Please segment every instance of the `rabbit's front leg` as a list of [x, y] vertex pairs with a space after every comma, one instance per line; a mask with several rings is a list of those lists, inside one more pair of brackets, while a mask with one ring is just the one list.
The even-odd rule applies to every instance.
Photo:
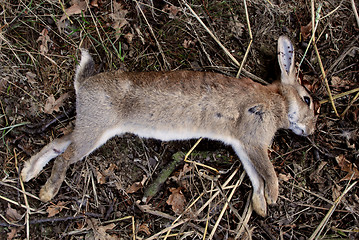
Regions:
[[236, 140], [231, 143], [231, 145], [241, 161], [244, 168], [247, 174], [251, 181], [253, 189], [252, 201], [252, 205], [255, 212], [259, 215], [265, 217], [266, 215], [267, 209], [267, 205], [266, 200], [264, 196], [264, 183], [262, 178], [258, 172], [257, 172], [256, 168], [253, 163], [254, 161], [250, 159], [250, 154], [247, 152], [245, 148], [241, 142]]
[[252, 144], [245, 145], [246, 152], [248, 155], [257, 173], [261, 176], [264, 181], [264, 187], [265, 185], [264, 192], [267, 204], [275, 204], [278, 197], [279, 192], [278, 179], [273, 166], [268, 156], [267, 150], [267, 146], [260, 146], [262, 145], [255, 146], [252, 142]]

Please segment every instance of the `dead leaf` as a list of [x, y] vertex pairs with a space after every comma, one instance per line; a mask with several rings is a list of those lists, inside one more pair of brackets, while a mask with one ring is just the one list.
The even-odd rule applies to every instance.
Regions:
[[99, 226], [99, 221], [95, 219], [86, 219], [87, 224], [88, 224], [93, 231], [95, 240], [118, 240], [119, 238], [115, 235], [111, 235], [105, 232], [108, 230], [111, 230], [117, 225], [113, 223], [103, 226]]
[[46, 212], [48, 212], [48, 217], [52, 217], [59, 213], [59, 212], [63, 210], [63, 209], [67, 203], [63, 201], [59, 201], [56, 205], [51, 205], [47, 208]]
[[342, 171], [344, 171], [348, 173], [345, 177], [340, 180], [340, 181], [351, 180], [349, 179], [354, 180], [358, 178], [359, 178], [359, 171], [356, 166], [346, 159], [344, 155], [342, 154], [335, 158]]
[[178, 178], [178, 180], [182, 180], [180, 179], [187, 174], [187, 173], [191, 171], [193, 167], [192, 167], [188, 164], [186, 163], [180, 171]]
[[133, 183], [130, 187], [127, 188], [126, 193], [132, 193], [136, 192], [140, 189], [143, 188], [144, 185], [147, 180], [148, 179], [146, 175], [143, 175], [143, 178], [141, 182], [137, 182]]
[[312, 30], [312, 23], [310, 22], [305, 26], [301, 26], [301, 34], [303, 38], [304, 42], [311, 34]]
[[99, 5], [98, 6], [98, 1], [96, 0], [91, 0], [90, 5], [94, 7], [98, 7]]
[[185, 207], [186, 201], [185, 197], [181, 191], [181, 189], [179, 188], [171, 188], [170, 190], [172, 193], [166, 202], [167, 204], [172, 206], [172, 210], [177, 214], [179, 214], [183, 212]]
[[10, 204], [8, 204], [8, 207], [6, 211], [6, 216], [10, 222], [15, 222], [19, 221], [22, 217], [23, 216], [19, 213], [18, 213], [16, 209], [12, 208]]
[[292, 178], [290, 174], [288, 173], [289, 174], [284, 174], [280, 173], [279, 172], [278, 177], [279, 180], [287, 182], [288, 181]]
[[64, 13], [62, 17], [61, 17], [59, 22], [61, 22], [65, 20], [66, 18], [76, 14], [80, 14], [82, 11], [86, 12], [87, 8], [88, 5], [87, 5], [86, 1], [81, 1], [81, 0], [79, 1], [72, 1], [72, 6], [64, 10], [65, 13]]
[[7, 240], [12, 240], [16, 235], [18, 231], [19, 230], [20, 230], [19, 228], [15, 227], [10, 227], [11, 231], [7, 233]]
[[125, 34], [124, 38], [127, 40], [127, 43], [131, 44], [134, 36], [134, 34], [133, 34], [129, 32], [130, 33]]
[[64, 99], [65, 100], [70, 96], [68, 95], [70, 94], [66, 93], [56, 100], [55, 99], [52, 93], [47, 100], [43, 111], [45, 112], [43, 113], [52, 114], [53, 112], [54, 111], [60, 111], [59, 107], [60, 108], [64, 103]]
[[328, 162], [322, 161], [318, 167], [314, 172], [310, 174], [309, 178], [311, 179], [313, 183], [323, 183], [324, 181], [322, 176], [321, 178], [321, 174], [320, 174], [322, 170], [327, 163]]
[[104, 169], [103, 174], [107, 177], [113, 174], [115, 172], [113, 171], [117, 169], [117, 165], [112, 163], [111, 163], [109, 167], [105, 170]]
[[74, 128], [72, 123], [69, 124], [64, 127], [59, 129], [59, 130], [63, 135], [67, 135], [73, 131], [73, 127]]
[[129, 187], [126, 189], [126, 193], [134, 193], [136, 192], [144, 186], [139, 182], [136, 182], [134, 183]]
[[128, 11], [125, 9], [124, 8], [121, 3], [117, 3], [115, 0], [113, 3], [114, 12], [108, 15], [112, 18], [113, 21], [112, 28], [115, 29], [117, 37], [117, 38], [121, 36], [122, 30], [121, 30], [126, 24], [127, 26], [128, 22], [125, 17], [127, 15]]
[[51, 41], [49, 36], [48, 35], [48, 31], [45, 27], [40, 34], [40, 36], [37, 40], [37, 42], [41, 42], [40, 49], [40, 53], [44, 54], [48, 53], [48, 48], [49, 44]]
[[342, 187], [338, 186], [340, 185], [334, 184], [332, 187], [332, 200], [335, 201], [339, 198], [342, 193], [341, 192]]
[[170, 7], [167, 3], [163, 8], [162, 10], [168, 13], [169, 14], [169, 18], [173, 19], [177, 17], [177, 14], [181, 11], [182, 11], [181, 9], [173, 5], [170, 5]]
[[98, 169], [97, 167], [96, 170], [96, 178], [98, 183], [101, 184], [105, 184], [106, 182], [106, 178]]
[[188, 48], [191, 46], [195, 45], [195, 43], [191, 40], [189, 40], [185, 39], [182, 45], [183, 45], [183, 47], [187, 49]]
[[242, 37], [245, 26], [246, 25], [242, 24], [238, 18], [238, 16], [234, 16], [232, 20], [228, 23], [228, 25], [232, 33], [236, 35], [238, 37]]
[[115, 240], [119, 239], [114, 235], [111, 235], [105, 232], [108, 230], [112, 230], [116, 225], [115, 223], [113, 223], [103, 226], [97, 226], [97, 230], [94, 235], [95, 239], [96, 240]]
[[138, 232], [143, 232], [148, 236], [152, 235], [151, 234], [150, 229], [149, 230], [148, 224], [141, 224], [138, 229]]
[[25, 77], [26, 75], [27, 80], [32, 84], [37, 84], [36, 79], [35, 81], [36, 76], [37, 75], [31, 72], [26, 72]]

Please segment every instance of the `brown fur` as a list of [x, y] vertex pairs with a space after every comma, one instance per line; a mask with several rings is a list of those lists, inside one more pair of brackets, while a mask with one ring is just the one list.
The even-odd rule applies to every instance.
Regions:
[[[47, 202], [56, 195], [64, 179], [69, 165], [80, 160], [100, 146], [114, 135], [129, 132], [142, 136], [158, 138], [164, 140], [185, 139], [203, 137], [219, 140], [231, 145], [238, 155], [253, 184], [254, 191], [252, 200], [254, 210], [261, 216], [266, 216], [266, 205], [275, 203], [278, 196], [278, 179], [266, 151], [276, 131], [281, 128], [290, 128], [302, 135], [311, 134], [314, 130], [316, 118], [314, 114], [313, 103], [308, 104], [302, 99], [309, 94], [293, 78], [294, 60], [290, 58], [291, 63], [286, 63], [287, 59], [280, 61], [281, 65], [292, 64], [290, 70], [282, 70], [282, 81], [266, 86], [256, 83], [247, 78], [238, 79], [215, 73], [186, 71], [162, 72], [106, 72], [91, 76], [93, 70], [88, 68], [94, 64], [87, 54], [77, 70], [75, 81], [77, 100], [77, 112], [76, 127], [72, 133], [47, 145], [27, 162], [22, 173], [22, 178], [27, 181], [36, 176], [47, 161], [65, 151], [55, 162], [51, 176], [41, 190], [40, 198]], [[285, 37], [283, 44], [292, 44]]]

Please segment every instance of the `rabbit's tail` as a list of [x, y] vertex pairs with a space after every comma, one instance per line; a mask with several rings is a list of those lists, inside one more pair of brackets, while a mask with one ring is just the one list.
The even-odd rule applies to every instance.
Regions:
[[81, 85], [81, 82], [94, 74], [94, 63], [93, 59], [89, 53], [87, 49], [81, 49], [81, 60], [79, 64], [76, 69], [75, 78], [75, 86], [76, 92], [80, 83]]

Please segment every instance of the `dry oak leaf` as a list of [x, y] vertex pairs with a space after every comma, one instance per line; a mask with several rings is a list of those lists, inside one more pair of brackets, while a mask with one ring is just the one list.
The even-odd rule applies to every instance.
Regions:
[[301, 34], [303, 38], [303, 40], [305, 40], [311, 35], [312, 29], [312, 22], [310, 22], [305, 26], [301, 26]]
[[61, 110], [59, 108], [63, 105], [64, 101], [65, 100], [70, 96], [68, 95], [70, 94], [66, 93], [56, 100], [55, 99], [52, 93], [47, 100], [45, 104], [44, 110], [44, 113], [51, 114], [54, 112], [52, 111], [57, 111]]
[[144, 185], [147, 180], [148, 179], [146, 175], [143, 175], [143, 180], [140, 182], [136, 182], [134, 183], [126, 189], [126, 193], [134, 193], [138, 191], [139, 189], [143, 188]]
[[16, 227], [10, 227], [11, 231], [7, 233], [7, 240], [11, 240], [15, 237], [17, 233], [20, 229]]
[[10, 222], [15, 222], [19, 221], [22, 217], [22, 215], [18, 213], [16, 209], [12, 208], [10, 204], [8, 204], [8, 207], [6, 211], [6, 216]]
[[114, 1], [113, 4], [114, 12], [108, 15], [112, 18], [113, 22], [112, 27], [113, 28], [117, 31], [116, 32], [117, 37], [119, 37], [121, 33], [121, 29], [126, 25], [128, 24], [128, 22], [125, 18], [128, 12], [126, 9], [124, 9], [121, 3], [118, 3]]
[[177, 214], [179, 214], [183, 212], [185, 207], [186, 201], [185, 197], [181, 191], [181, 189], [179, 188], [170, 188], [170, 190], [172, 193], [166, 202], [167, 204], [172, 206], [172, 210]]
[[126, 193], [130, 194], [133, 193], [137, 192], [139, 189], [143, 188], [142, 184], [140, 183], [142, 182], [136, 182], [134, 183], [126, 189]]
[[181, 9], [177, 7], [172, 5], [170, 7], [167, 3], [163, 8], [163, 11], [167, 12], [169, 14], [169, 18], [173, 19], [176, 18], [177, 14], [182, 11]]
[[99, 226], [99, 221], [95, 219], [86, 219], [86, 222], [90, 227], [93, 231], [94, 236], [93, 237], [94, 240], [118, 240], [119, 238], [115, 235], [111, 235], [105, 232], [108, 230], [113, 230], [111, 229], [115, 228], [116, 224], [112, 223], [104, 226]]
[[138, 229], [138, 232], [143, 232], [148, 236], [152, 235], [151, 234], [150, 229], [149, 230], [148, 224], [141, 224]]
[[356, 166], [346, 159], [344, 155], [342, 154], [335, 158], [342, 171], [344, 171], [348, 173], [345, 177], [340, 180], [340, 181], [351, 180], [349, 179], [354, 180], [358, 178], [359, 178], [359, 171]]
[[48, 31], [45, 27], [40, 34], [40, 36], [37, 40], [37, 42], [41, 42], [40, 49], [40, 53], [44, 54], [48, 53], [48, 45], [51, 41], [49, 36], [48, 35]]
[[47, 208], [46, 212], [48, 212], [48, 217], [52, 217], [59, 213], [61, 211], [62, 211], [66, 204], [67, 203], [63, 201], [59, 201], [56, 205], [52, 205]]
[[64, 10], [65, 13], [63, 15], [60, 19], [60, 22], [64, 21], [66, 18], [71, 16], [75, 14], [80, 14], [83, 10], [84, 12], [86, 11], [88, 6], [86, 2], [86, 1], [73, 0], [72, 2], [72, 6], [71, 7]]

